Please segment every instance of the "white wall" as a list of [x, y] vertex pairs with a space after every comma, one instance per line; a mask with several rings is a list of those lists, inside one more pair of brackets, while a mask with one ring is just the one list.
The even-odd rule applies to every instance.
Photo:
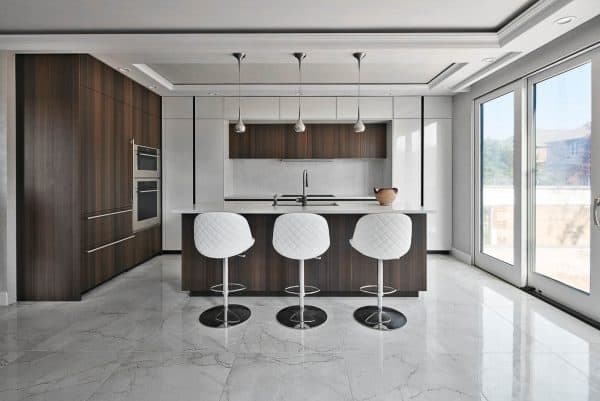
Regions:
[[473, 183], [473, 166], [471, 161], [473, 157], [473, 100], [493, 90], [523, 77], [574, 52], [581, 50], [597, 42], [600, 37], [600, 17], [597, 17], [531, 53], [474, 85], [469, 92], [454, 96], [453, 101], [453, 183], [453, 225], [452, 246], [461, 253], [472, 254], [472, 246], [474, 225], [472, 211]]
[[228, 191], [225, 195], [263, 195], [279, 193], [294, 194], [302, 193], [302, 171], [307, 168], [309, 172], [309, 185], [308, 192], [314, 194], [359, 195], [371, 195], [374, 187], [390, 186], [392, 177], [385, 177], [384, 160], [339, 159], [328, 161], [284, 161], [273, 159], [229, 159], [230, 168], [226, 177]]
[[16, 302], [16, 156], [15, 97], [15, 56], [12, 52], [0, 51], [0, 58], [0, 305], [5, 305]]

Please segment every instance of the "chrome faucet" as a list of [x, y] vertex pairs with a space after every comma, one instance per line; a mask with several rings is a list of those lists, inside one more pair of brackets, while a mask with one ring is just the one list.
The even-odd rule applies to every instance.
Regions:
[[301, 202], [303, 207], [307, 205], [307, 199], [306, 188], [309, 186], [308, 181], [308, 171], [306, 168], [303, 172], [302, 192]]

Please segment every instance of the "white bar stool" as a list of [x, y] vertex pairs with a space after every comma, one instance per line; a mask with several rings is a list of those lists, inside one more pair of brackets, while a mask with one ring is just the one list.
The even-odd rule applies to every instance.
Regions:
[[361, 292], [377, 295], [377, 306], [365, 306], [358, 309], [354, 312], [355, 319], [362, 324], [371, 328], [379, 330], [387, 330], [400, 328], [406, 324], [407, 320], [404, 314], [394, 309], [387, 307], [383, 307], [383, 296], [394, 293], [397, 289], [383, 285], [383, 261], [400, 258], [407, 253], [411, 246], [412, 228], [412, 221], [408, 216], [398, 213], [381, 213], [366, 215], [360, 218], [356, 225], [353, 237], [350, 241], [351, 246], [362, 254], [378, 261], [378, 281], [376, 285], [366, 285], [359, 288]]
[[210, 327], [227, 327], [239, 324], [247, 320], [251, 315], [250, 309], [245, 306], [236, 304], [229, 304], [228, 299], [229, 293], [237, 292], [246, 289], [244, 285], [236, 283], [229, 283], [228, 272], [228, 257], [240, 255], [254, 245], [254, 241], [247, 220], [239, 214], [224, 212], [211, 212], [197, 215], [194, 222], [194, 240], [197, 251], [208, 258], [223, 259], [223, 283], [210, 287], [212, 291], [223, 294], [223, 305], [213, 307], [200, 314], [199, 321], [203, 324]]
[[283, 325], [298, 329], [307, 329], [320, 325], [326, 321], [327, 315], [325, 311], [317, 307], [303, 304], [305, 295], [315, 294], [321, 290], [314, 286], [305, 286], [304, 279], [304, 260], [318, 258], [329, 248], [330, 244], [329, 230], [327, 222], [322, 216], [309, 213], [291, 213], [279, 216], [275, 221], [273, 235], [273, 246], [278, 253], [285, 257], [299, 261], [299, 284], [285, 288], [285, 292], [299, 296], [299, 305], [287, 307], [278, 312], [277, 319]]

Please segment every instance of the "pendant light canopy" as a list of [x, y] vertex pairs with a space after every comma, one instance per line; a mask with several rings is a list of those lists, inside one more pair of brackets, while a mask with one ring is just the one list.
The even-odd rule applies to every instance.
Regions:
[[294, 126], [294, 132], [299, 133], [303, 133], [306, 129], [305, 125], [302, 120], [301, 111], [302, 104], [301, 100], [302, 92], [302, 60], [306, 57], [306, 53], [302, 52], [295, 52], [294, 55], [298, 61], [299, 75], [299, 80], [298, 103], [298, 117], [296, 122]]
[[358, 96], [357, 100], [358, 106], [358, 111], [357, 120], [354, 125], [354, 132], [361, 133], [365, 131], [365, 125], [361, 119], [360, 110], [361, 85], [361, 63], [362, 59], [367, 55], [363, 52], [356, 52], [352, 54], [358, 63]]
[[246, 127], [243, 122], [241, 116], [241, 98], [240, 94], [241, 90], [240, 88], [241, 84], [241, 61], [246, 57], [245, 53], [241, 52], [237, 52], [232, 54], [236, 58], [238, 66], [238, 119], [235, 125], [234, 129], [235, 133], [243, 133], [246, 131]]

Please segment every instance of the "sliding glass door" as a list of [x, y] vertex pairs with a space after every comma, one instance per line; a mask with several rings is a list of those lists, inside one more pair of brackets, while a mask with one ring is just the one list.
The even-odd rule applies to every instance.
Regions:
[[476, 166], [475, 201], [475, 264], [516, 285], [522, 285], [524, 280], [522, 272], [521, 251], [521, 196], [522, 192], [521, 165], [521, 129], [522, 87], [518, 84], [513, 84], [493, 92], [475, 101], [475, 137], [476, 147], [475, 162]]
[[600, 211], [595, 210], [600, 192], [600, 142], [597, 120], [600, 116], [599, 72], [598, 52], [582, 56], [539, 73], [528, 79], [529, 157], [530, 178], [529, 183], [529, 220], [528, 224], [529, 260], [528, 284], [552, 298], [574, 309], [591, 316], [600, 317], [600, 255], [599, 229], [594, 218], [600, 218]]

